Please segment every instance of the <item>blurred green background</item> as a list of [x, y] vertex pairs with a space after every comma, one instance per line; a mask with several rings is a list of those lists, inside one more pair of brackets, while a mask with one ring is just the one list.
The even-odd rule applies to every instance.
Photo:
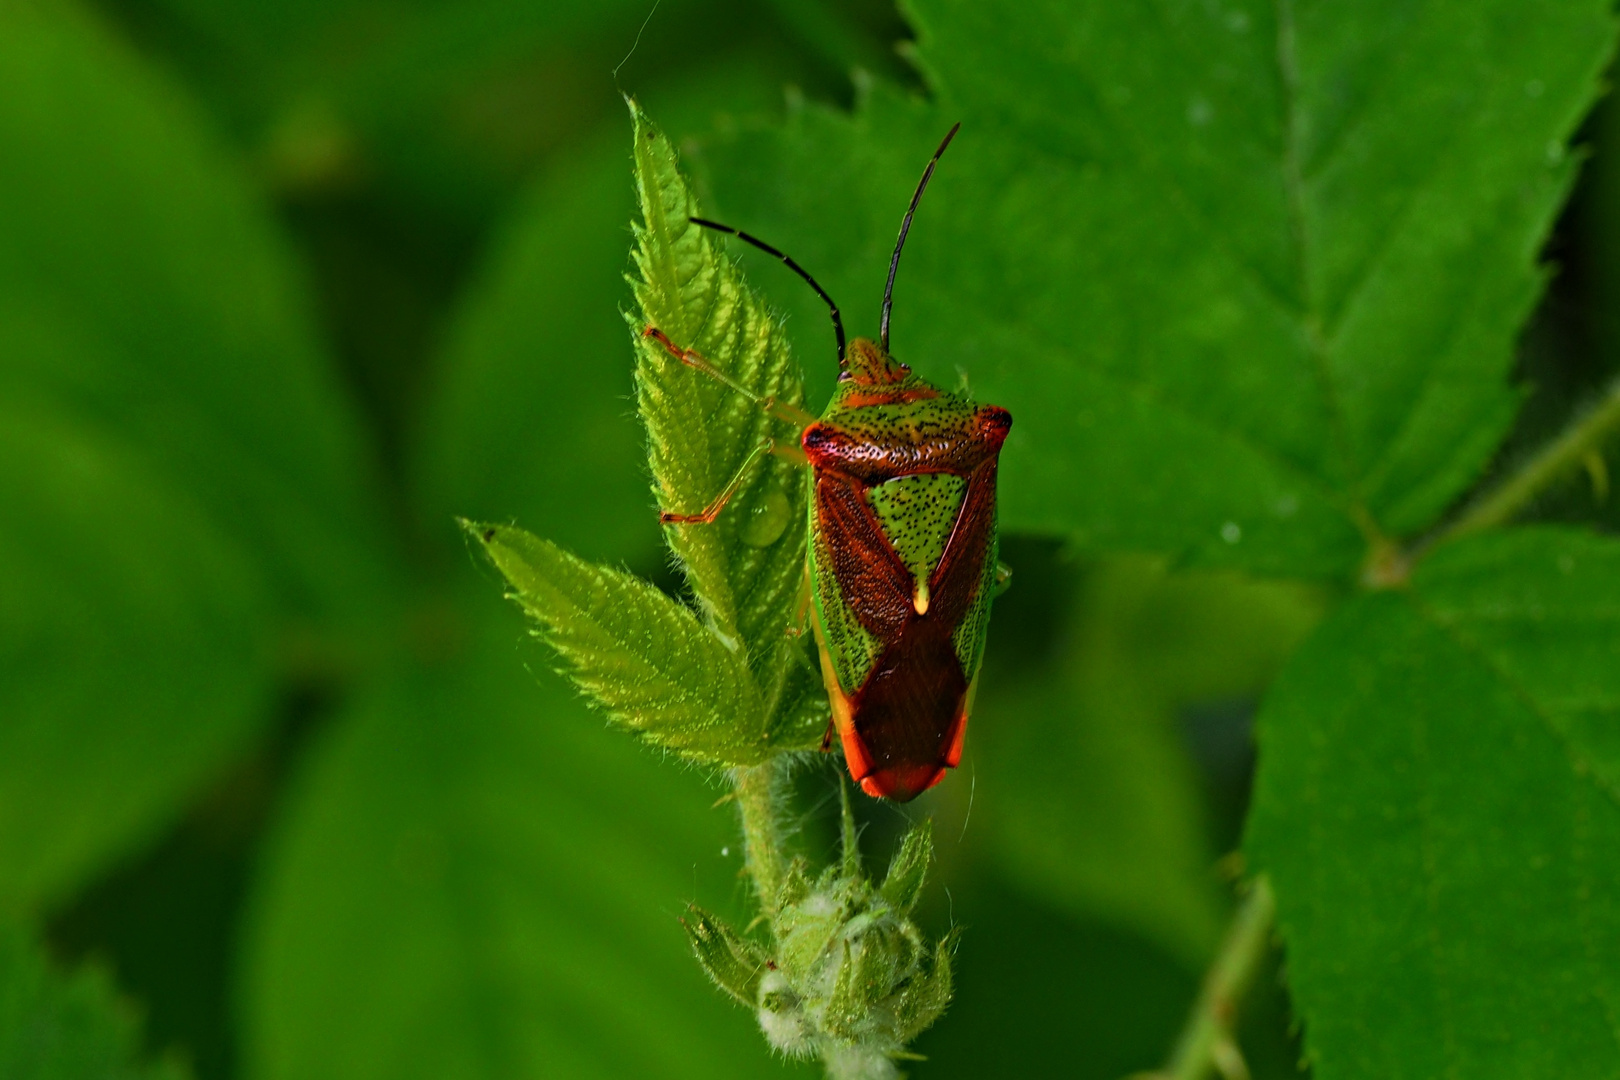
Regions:
[[[498, 0], [109, 0], [81, 5], [0, 2], [0, 917], [40, 933], [62, 978], [64, 1002], [122, 998], [120, 1039], [206, 1078], [815, 1075], [816, 1067], [772, 1061], [747, 1016], [706, 985], [674, 920], [688, 899], [736, 915], [747, 911], [737, 842], [720, 781], [611, 733], [555, 680], [493, 576], [458, 539], [453, 515], [512, 522], [673, 588], [648, 489], [622, 318], [632, 196], [622, 92], [633, 93], [681, 145], [702, 186], [707, 142], [808, 100], [848, 109], [871, 79], [923, 94], [900, 11], [857, 0]], [[915, 805], [862, 804], [874, 860], [915, 815], [934, 815], [941, 860], [921, 919], [934, 928], [965, 923], [956, 1004], [918, 1046], [917, 1077], [1116, 1076], [1157, 1065], [1173, 1040], [1230, 903], [1219, 859], [1236, 846], [1253, 762], [1247, 727], [1258, 692], [1323, 610], [1323, 593], [1132, 558], [1096, 558], [1048, 537], [1005, 538], [1015, 585], [997, 605], [979, 708], [961, 772]], [[1620, 131], [1600, 110], [1584, 131], [1593, 157], [1549, 247], [1560, 269], [1523, 343], [1518, 376], [1531, 391], [1509, 448], [1536, 445], [1610, 372], [1620, 327]], [[1244, 1032], [1256, 1075], [1290, 1076], [1298, 1055], [1278, 979], [1266, 978]], [[792, 278], [752, 260], [753, 280], [792, 312], [815, 406], [832, 380], [824, 327]], [[801, 774], [800, 846], [815, 858], [833, 850], [831, 764]], [[1542, 506], [1543, 516], [1616, 519], [1614, 504], [1574, 486]]]

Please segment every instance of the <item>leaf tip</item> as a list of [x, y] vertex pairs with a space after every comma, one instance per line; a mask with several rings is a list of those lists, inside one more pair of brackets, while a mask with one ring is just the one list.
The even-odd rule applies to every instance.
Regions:
[[679, 919], [697, 959], [714, 984], [747, 1008], [756, 1007], [762, 975], [773, 966], [757, 945], [739, 935], [729, 925], [695, 905], [688, 905], [687, 917]]
[[494, 541], [498, 531], [498, 527], [493, 525], [474, 521], [459, 516], [454, 519], [461, 528], [485, 545]]
[[907, 833], [893, 859], [880, 891], [888, 902], [899, 912], [906, 915], [915, 907], [926, 878], [926, 872], [933, 855], [931, 819], [923, 819]]
[[624, 97], [631, 119], [637, 147], [643, 142], [656, 142], [662, 138], [662, 132], [647, 114], [635, 97], [626, 93]]

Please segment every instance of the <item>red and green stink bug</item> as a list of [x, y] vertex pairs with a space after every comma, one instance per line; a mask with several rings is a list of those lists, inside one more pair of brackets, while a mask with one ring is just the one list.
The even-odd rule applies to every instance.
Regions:
[[[917, 377], [889, 354], [889, 323], [895, 274], [912, 217], [937, 163], [958, 129], [953, 127], [930, 160], [903, 219], [884, 293], [879, 341], [859, 337], [847, 346], [838, 307], [810, 275], [780, 251], [739, 230], [694, 217], [693, 223], [735, 235], [781, 260], [808, 282], [831, 309], [841, 371], [830, 405], [819, 420], [793, 408], [763, 401], [777, 416], [803, 424], [797, 446], [771, 446], [770, 450], [811, 465], [807, 578], [823, 675], [832, 710], [827, 744], [836, 728], [851, 775], [869, 795], [907, 801], [933, 786], [959, 759], [980, 665], [997, 571], [996, 478], [999, 452], [1012, 422], [1007, 409], [975, 403]], [[653, 326], [645, 330], [681, 361], [749, 394], [702, 357], [678, 346]], [[741, 474], [700, 514], [662, 513], [664, 523], [711, 523], [741, 482]]]

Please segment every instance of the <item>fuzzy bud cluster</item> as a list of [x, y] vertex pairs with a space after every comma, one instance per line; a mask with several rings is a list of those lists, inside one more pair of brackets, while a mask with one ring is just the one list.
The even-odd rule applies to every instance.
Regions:
[[804, 860], [795, 860], [784, 880], [775, 906], [773, 951], [741, 937], [714, 917], [695, 909], [686, 925], [699, 960], [717, 984], [744, 1005], [755, 1009], [763, 1032], [775, 1048], [791, 1056], [820, 1056], [833, 1076], [879, 1080], [895, 1076], [893, 1060], [906, 1057], [905, 1044], [939, 1018], [952, 994], [951, 960], [956, 938], [954, 931], [930, 947], [911, 917], [932, 851], [926, 823], [907, 834], [881, 886], [868, 882], [852, 854], [811, 881]]

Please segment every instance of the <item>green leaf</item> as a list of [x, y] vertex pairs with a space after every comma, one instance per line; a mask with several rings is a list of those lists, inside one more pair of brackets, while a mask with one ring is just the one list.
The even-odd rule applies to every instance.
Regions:
[[[0, 10], [0, 185], [0, 400], [47, 402], [140, 451], [169, 482], [192, 495], [222, 529], [264, 561], [288, 608], [307, 616], [347, 613], [374, 595], [390, 560], [379, 557], [380, 531], [357, 426], [322, 351], [288, 254], [246, 179], [210, 140], [191, 103], [71, 3], [9, 3]], [[27, 527], [8, 516], [6, 531]]]
[[1247, 842], [1255, 867], [1272, 873], [1294, 997], [1315, 1076], [1323, 1078], [1614, 1076], [1620, 1055], [1620, 980], [1608, 960], [1620, 946], [1620, 738], [1620, 543], [1572, 531], [1535, 529], [1480, 536], [1438, 550], [1422, 564], [1409, 590], [1360, 596], [1334, 615], [1289, 664], [1260, 717], [1262, 756]]
[[[627, 318], [637, 341], [636, 400], [648, 434], [650, 461], [661, 510], [694, 514], [709, 505], [762, 443], [773, 438], [796, 439], [795, 430], [734, 390], [679, 361], [641, 331], [656, 327], [683, 350], [695, 350], [751, 394], [790, 405], [802, 403], [802, 386], [780, 322], [744, 284], [738, 268], [718, 250], [715, 236], [687, 220], [701, 212], [667, 141], [633, 103], [636, 186], [644, 220], [636, 228], [634, 291], [641, 316]], [[792, 637], [805, 584], [805, 530], [797, 527], [806, 497], [806, 469], [769, 455], [756, 459], [735, 495], [715, 522], [666, 526], [666, 536], [709, 628], [747, 658], [770, 714], [769, 728], [784, 732], [782, 746], [816, 746], [826, 720], [819, 675], [806, 657], [803, 641]]]
[[182, 1080], [187, 1072], [171, 1062], [149, 1065], [138, 1063], [139, 1026], [128, 1005], [118, 999], [105, 977], [90, 968], [66, 976], [51, 969], [44, 955], [17, 926], [7, 925], [0, 927], [0, 1074], [11, 1080]]
[[29, 405], [0, 396], [0, 499], [6, 524], [0, 529], [0, 741], [0, 910], [33, 907], [61, 898], [86, 876], [152, 835], [205, 777], [244, 745], [262, 724], [270, 683], [264, 582], [254, 561], [190, 498], [126, 447], [38, 402]]
[[515, 599], [541, 626], [539, 634], [561, 657], [566, 675], [608, 716], [654, 742], [698, 761], [736, 765], [757, 764], [777, 748], [751, 675], [742, 657], [703, 625], [691, 611], [633, 575], [586, 563], [544, 540], [514, 528], [465, 523], [515, 590]]
[[1188, 755], [1181, 719], [1187, 706], [1253, 698], [1318, 617], [1316, 600], [1298, 588], [1251, 581], [1227, 572], [1170, 572], [1153, 560], [1121, 557], [1089, 567], [1050, 669], [989, 667], [968, 741], [980, 801], [973, 820], [996, 863], [1022, 888], [1063, 908], [1136, 931], [1195, 970], [1204, 964], [1222, 926], [1224, 907], [1199, 777]]
[[[524, 196], [494, 242], [492, 255], [474, 278], [450, 330], [435, 393], [429, 397], [414, 466], [423, 521], [449, 529], [455, 516], [513, 521], [591, 559], [647, 565], [663, 547], [654, 501], [648, 490], [644, 430], [627, 403], [633, 393], [633, 355], [625, 350], [622, 310], [627, 302], [625, 226], [635, 206], [622, 128], [616, 121], [585, 146], [552, 165]], [[706, 130], [715, 119], [715, 107], [781, 95], [778, 84], [753, 70], [698, 71], [657, 95], [660, 115], [672, 131]]]
[[954, 927], [936, 944], [931, 966], [917, 975], [899, 998], [896, 1017], [901, 1042], [909, 1042], [933, 1025], [945, 1011], [955, 993], [952, 967], [961, 934], [960, 928]]
[[931, 820], [924, 820], [908, 830], [894, 856], [881, 887], [883, 898], [902, 915], [909, 915], [915, 906], [922, 889], [933, 853]]
[[1277, 574], [1348, 575], [1380, 535], [1410, 535], [1431, 522], [1477, 475], [1513, 417], [1516, 398], [1507, 383], [1515, 338], [1542, 285], [1534, 258], [1575, 172], [1565, 143], [1593, 99], [1615, 35], [1606, 1], [1318, 5], [1250, 0], [1221, 4], [986, 5], [969, 0], [912, 0], [918, 60], [937, 94], [928, 104], [879, 86], [853, 117], [807, 106], [782, 129], [746, 134], [707, 153], [717, 201], [731, 220], [792, 254], [842, 302], [853, 331], [872, 332], [894, 229], [929, 152], [954, 120], [964, 124], [919, 210], [895, 293], [894, 344], [900, 359], [951, 385], [965, 372], [977, 397], [1007, 406], [1015, 417], [1001, 472], [1003, 528], [1066, 532], [1097, 548], [1149, 550]]
[[715, 984], [738, 1003], [752, 1010], [758, 1007], [760, 979], [767, 969], [767, 958], [759, 946], [737, 934], [728, 924], [694, 905], [682, 921], [695, 956]]
[[0, 306], [0, 580], [0, 868], [0, 907], [47, 904], [153, 835], [210, 773], [244, 748], [266, 719], [279, 642], [291, 619], [359, 620], [391, 563], [377, 533], [354, 424], [320, 350], [287, 253], [248, 184], [209, 139], [189, 103], [73, 3], [0, 3], [0, 9]]
[[466, 654], [431, 668], [404, 667], [360, 693], [349, 716], [323, 733], [292, 792], [252, 907], [244, 985], [248, 1073], [266, 1080], [426, 1080], [630, 1076], [656, 1078], [778, 1075], [780, 1067], [760, 1052], [754, 1021], [709, 988], [677, 920], [695, 894], [732, 895], [740, 862], [730, 809], [708, 809], [715, 796], [697, 777], [600, 730], [557, 679], [535, 680], [513, 661], [514, 620], [496, 617], [477, 623]]

